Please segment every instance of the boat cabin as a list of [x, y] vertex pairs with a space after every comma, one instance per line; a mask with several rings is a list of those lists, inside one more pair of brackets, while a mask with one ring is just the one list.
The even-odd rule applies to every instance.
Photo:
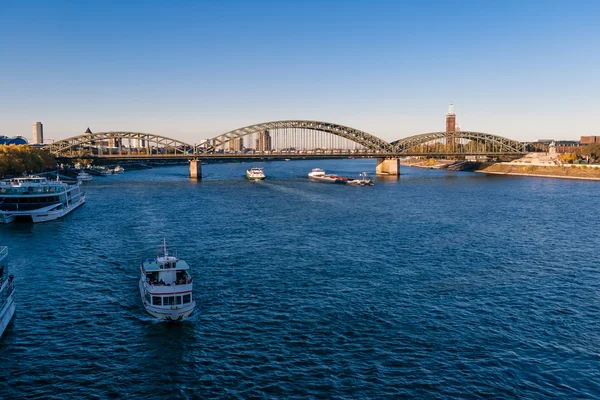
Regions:
[[188, 272], [187, 272], [190, 268], [186, 261], [177, 259], [176, 257], [170, 256], [163, 257], [158, 257], [155, 259], [147, 259], [142, 266], [148, 284], [152, 285], [161, 286], [184, 285], [192, 283], [192, 279]]

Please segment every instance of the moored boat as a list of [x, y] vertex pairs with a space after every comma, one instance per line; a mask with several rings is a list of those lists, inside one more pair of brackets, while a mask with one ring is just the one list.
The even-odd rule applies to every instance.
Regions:
[[258, 167], [254, 167], [247, 170], [246, 171], [246, 175], [247, 179], [252, 180], [263, 180], [265, 179], [265, 175], [263, 169], [263, 168]]
[[195, 306], [192, 290], [193, 279], [188, 272], [190, 268], [186, 261], [182, 260], [168, 252], [165, 239], [163, 240], [162, 251], [153, 259], [148, 259], [143, 262], [140, 268], [139, 290], [144, 307], [148, 313], [157, 318], [172, 321], [182, 320], [191, 314]]
[[15, 312], [16, 308], [14, 286], [14, 279], [13, 275], [9, 275], [7, 259], [8, 259], [8, 248], [5, 246], [1, 246], [0, 249], [0, 338], [10, 322]]
[[62, 217], [85, 203], [85, 193], [80, 190], [80, 182], [69, 183], [58, 180], [51, 181], [44, 177], [29, 176], [24, 178], [17, 178], [10, 180], [0, 181], [0, 223], [11, 223], [15, 218], [28, 220], [35, 223], [55, 220]]
[[84, 171], [80, 171], [77, 176], [77, 180], [80, 181], [90, 181], [94, 178], [90, 174]]
[[119, 165], [118, 165], [113, 169], [113, 173], [116, 174], [120, 174], [124, 173], [125, 169]]

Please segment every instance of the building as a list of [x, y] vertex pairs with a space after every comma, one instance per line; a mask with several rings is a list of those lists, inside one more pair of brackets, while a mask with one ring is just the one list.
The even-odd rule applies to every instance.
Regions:
[[43, 124], [40, 122], [36, 122], [33, 124], [32, 135], [32, 144], [43, 144]]
[[256, 139], [256, 145], [255, 150], [258, 151], [271, 151], [272, 147], [271, 137], [268, 130], [264, 130], [258, 134], [258, 136]]
[[229, 141], [229, 150], [233, 152], [242, 152], [244, 148], [244, 142], [243, 137], [239, 137], [241, 138], [236, 138]]
[[24, 137], [20, 136], [10, 138], [6, 136], [0, 136], [0, 145], [21, 145], [28, 144], [27, 140]]
[[[450, 102], [448, 111], [446, 114], [446, 132], [455, 132], [457, 131], [456, 126], [456, 115], [454, 111], [453, 104], [454, 103]], [[446, 137], [446, 144], [454, 144], [456, 138], [452, 137], [448, 137], [447, 139]]]
[[594, 143], [600, 143], [600, 136], [581, 136], [580, 141], [581, 145], [586, 145]]

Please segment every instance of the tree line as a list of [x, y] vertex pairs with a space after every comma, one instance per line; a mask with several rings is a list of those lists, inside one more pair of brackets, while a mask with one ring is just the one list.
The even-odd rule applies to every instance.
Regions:
[[50, 170], [56, 168], [56, 162], [49, 152], [45, 150], [32, 147], [28, 145], [0, 145], [0, 177], [16, 176], [20, 176], [26, 173], [38, 173], [46, 170]]

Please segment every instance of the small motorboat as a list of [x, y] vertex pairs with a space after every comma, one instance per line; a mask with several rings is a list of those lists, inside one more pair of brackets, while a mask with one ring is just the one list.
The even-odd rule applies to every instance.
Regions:
[[246, 171], [246, 175], [247, 179], [252, 180], [263, 180], [265, 179], [265, 175], [263, 169], [263, 168], [258, 167], [255, 167], [251, 168]]
[[367, 173], [363, 171], [358, 179], [354, 179], [347, 181], [348, 186], [349, 185], [360, 186], [373, 186], [374, 184], [373, 180], [369, 178]]

